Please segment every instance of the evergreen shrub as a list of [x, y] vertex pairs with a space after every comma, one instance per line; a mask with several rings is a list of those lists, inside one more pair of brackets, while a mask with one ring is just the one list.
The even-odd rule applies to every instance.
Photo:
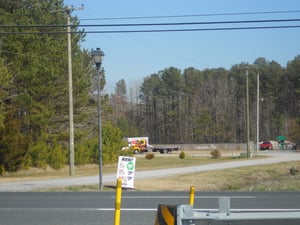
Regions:
[[67, 153], [64, 148], [60, 145], [55, 145], [51, 150], [49, 157], [49, 164], [53, 169], [57, 170], [63, 168], [64, 166], [67, 162]]
[[186, 156], [184, 151], [181, 151], [179, 155], [180, 160], [181, 159], [184, 159]]
[[147, 153], [145, 157], [145, 159], [151, 160], [152, 159], [155, 157], [154, 153]]
[[222, 155], [220, 150], [216, 149], [214, 151], [213, 149], [210, 153], [213, 159], [217, 159], [221, 158], [221, 154]]

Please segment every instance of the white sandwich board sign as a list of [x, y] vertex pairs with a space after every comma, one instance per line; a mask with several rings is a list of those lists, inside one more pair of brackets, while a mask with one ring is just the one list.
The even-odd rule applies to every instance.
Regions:
[[136, 158], [134, 157], [123, 156], [119, 156], [117, 174], [117, 179], [122, 179], [122, 187], [127, 188], [134, 188], [134, 180], [135, 166]]

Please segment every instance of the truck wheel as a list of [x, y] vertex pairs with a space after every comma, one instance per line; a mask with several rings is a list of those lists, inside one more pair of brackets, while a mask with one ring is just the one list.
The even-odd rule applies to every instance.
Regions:
[[138, 154], [139, 152], [139, 151], [135, 149], [133, 152], [134, 154]]
[[166, 150], [165, 148], [163, 151], [163, 154], [167, 154], [168, 152], [167, 148]]

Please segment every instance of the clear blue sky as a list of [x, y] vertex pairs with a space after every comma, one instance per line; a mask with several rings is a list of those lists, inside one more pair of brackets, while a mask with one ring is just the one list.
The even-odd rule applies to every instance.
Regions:
[[[82, 47], [89, 50], [99, 47], [104, 51], [105, 57], [102, 65], [106, 72], [107, 83], [105, 91], [110, 92], [114, 91], [116, 82], [121, 79], [125, 80], [128, 88], [142, 82], [143, 78], [171, 66], [181, 69], [192, 67], [199, 69], [224, 67], [229, 70], [232, 65], [243, 62], [253, 63], [256, 58], [263, 57], [270, 61], [274, 60], [284, 66], [296, 56], [300, 54], [300, 28], [292, 29], [235, 30], [217, 31], [179, 32], [145, 33], [87, 34], [85, 42], [82, 43]], [[211, 21], [288, 19], [300, 19], [300, 12], [275, 14], [275, 13], [244, 15], [216, 15], [212, 16], [157, 18], [148, 19], [100, 20], [86, 20], [100, 18], [117, 18], [192, 15], [257, 12], [286, 11], [300, 11], [300, 4], [299, 0], [196, 0], [154, 0], [150, 1], [136, 0], [119, 1], [115, 0], [104, 1], [100, 0], [65, 0], [65, 4], [77, 7], [84, 3], [84, 11], [74, 11], [71, 15], [77, 15], [82, 25], [91, 24], [136, 23], [196, 22]], [[292, 25], [300, 25], [300, 22], [291, 22], [287, 23], [257, 24], [190, 26], [176, 27], [170, 28], [201, 28], [247, 26]], [[134, 30], [143, 28], [131, 27], [116, 28], [86, 27], [85, 31], [116, 30]], [[168, 29], [171, 27], [145, 27], [142, 29]]]

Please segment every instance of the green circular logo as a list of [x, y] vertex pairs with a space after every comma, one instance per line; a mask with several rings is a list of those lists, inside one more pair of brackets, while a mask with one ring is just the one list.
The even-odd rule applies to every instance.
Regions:
[[134, 165], [133, 162], [128, 162], [127, 167], [128, 170], [133, 170], [134, 169]]

